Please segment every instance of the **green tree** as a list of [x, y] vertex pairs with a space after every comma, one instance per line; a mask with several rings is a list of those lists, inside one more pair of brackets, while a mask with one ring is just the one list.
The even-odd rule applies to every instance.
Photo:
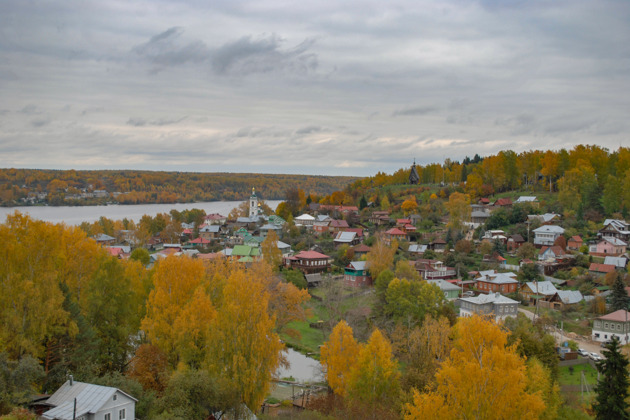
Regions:
[[445, 298], [443, 293], [437, 285], [430, 284], [424, 281], [420, 281], [394, 278], [389, 284], [386, 294], [386, 302], [384, 308], [384, 313], [396, 320], [404, 321], [408, 326], [420, 323], [428, 313], [436, 318], [445, 302]]
[[596, 401], [593, 406], [597, 419], [605, 420], [612, 419], [629, 419], [627, 398], [629, 382], [628, 377], [628, 360], [621, 352], [619, 340], [615, 335], [612, 340], [602, 352], [606, 359], [597, 362], [597, 369], [602, 375], [595, 389], [597, 396]]
[[13, 407], [28, 403], [37, 392], [37, 384], [41, 382], [44, 377], [44, 372], [37, 360], [30, 356], [26, 356], [18, 360], [11, 360], [7, 353], [0, 353], [0, 415], [10, 412]]
[[307, 289], [307, 282], [302, 272], [298, 270], [288, 269], [290, 270], [283, 270], [283, 274], [286, 281], [301, 289]]
[[625, 289], [625, 285], [621, 275], [619, 273], [615, 273], [616, 278], [614, 280], [612, 293], [611, 302], [612, 311], [616, 311], [621, 309], [628, 310], [628, 295]]
[[601, 200], [602, 205], [606, 214], [611, 215], [616, 212], [620, 211], [622, 207], [622, 184], [618, 178], [609, 174], [603, 192]]

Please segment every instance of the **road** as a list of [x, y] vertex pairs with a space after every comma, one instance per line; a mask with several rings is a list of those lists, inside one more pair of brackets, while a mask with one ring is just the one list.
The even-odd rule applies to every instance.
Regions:
[[[589, 340], [584, 340], [578, 337], [570, 337], [565, 334], [563, 334], [561, 330], [555, 328], [551, 331], [547, 331], [552, 335], [553, 335], [559, 345], [563, 342], [568, 340], [572, 340], [578, 343], [579, 348], [585, 349], [587, 351], [596, 353], [603, 357], [602, 350], [600, 343]], [[531, 320], [533, 321], [534, 317], [533, 313], [524, 309], [520, 308], [518, 310], [525, 315]]]

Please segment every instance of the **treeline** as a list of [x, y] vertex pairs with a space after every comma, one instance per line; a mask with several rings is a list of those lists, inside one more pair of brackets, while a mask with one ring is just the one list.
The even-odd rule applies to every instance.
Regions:
[[[627, 215], [630, 210], [630, 147], [621, 147], [615, 151], [595, 145], [578, 145], [570, 150], [535, 150], [518, 153], [508, 150], [486, 157], [475, 155], [472, 159], [468, 157], [461, 162], [448, 159], [442, 164], [434, 163], [424, 166], [416, 166], [420, 179], [420, 184], [439, 184], [470, 195], [473, 199], [511, 191], [548, 192], [558, 193], [558, 200], [564, 210], [570, 210], [581, 216], [591, 214], [590, 219], [597, 219], [597, 215], [611, 215], [618, 212]], [[344, 203], [358, 204], [361, 196], [373, 201], [380, 200], [379, 191], [381, 187], [408, 183], [409, 168], [402, 168], [390, 175], [380, 172], [371, 177], [359, 179], [337, 194], [343, 193]], [[329, 201], [337, 201], [334, 195], [329, 195]]]
[[[229, 201], [246, 199], [251, 194], [252, 186], [256, 188], [257, 194], [266, 199], [283, 199], [285, 191], [292, 187], [298, 187], [309, 193], [320, 194], [329, 194], [344, 187], [358, 178], [354, 177], [269, 174], [222, 173], [165, 172], [126, 170], [93, 170], [87, 171], [65, 170], [12, 169], [0, 169], [0, 205], [11, 206], [37, 201], [40, 194], [42, 201], [50, 205], [84, 205], [115, 201], [122, 204], [166, 203], [212, 201], [224, 200]], [[99, 195], [93, 196], [88, 193], [100, 190], [108, 192], [106, 196]], [[88, 197], [80, 195], [87, 193]]]
[[232, 418], [240, 418], [238, 411], [247, 407], [256, 412], [268, 391], [272, 375], [282, 363], [280, 335], [291, 321], [306, 319], [302, 305], [309, 297], [307, 292], [285, 282], [264, 261], [247, 268], [224, 262], [206, 263], [186, 257], [171, 257], [161, 260], [149, 271], [141, 262], [149, 259], [144, 249], [135, 250], [128, 261], [112, 258], [79, 228], [38, 221], [16, 212], [0, 225], [1, 250], [0, 281], [0, 416], [27, 402], [30, 396], [40, 393], [53, 393], [72, 374], [75, 380], [117, 387], [137, 398], [136, 417], [141, 418], [183, 419], [206, 418], [212, 413], [232, 412]]

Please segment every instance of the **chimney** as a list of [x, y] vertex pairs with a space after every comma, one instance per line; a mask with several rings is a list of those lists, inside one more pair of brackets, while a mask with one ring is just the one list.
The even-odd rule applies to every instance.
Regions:
[[69, 375], [69, 385], [72, 386], [73, 386], [73, 375]]

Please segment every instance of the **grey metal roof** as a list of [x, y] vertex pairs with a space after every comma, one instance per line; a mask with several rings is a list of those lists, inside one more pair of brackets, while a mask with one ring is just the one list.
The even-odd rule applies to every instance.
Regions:
[[352, 242], [355, 238], [356, 236], [356, 232], [339, 232], [334, 240], [334, 242], [341, 242], [348, 243]]
[[564, 229], [561, 227], [553, 225], [545, 225], [533, 230], [533, 232], [538, 233], [556, 233], [560, 234], [564, 233]]
[[47, 401], [47, 403], [56, 407], [44, 413], [43, 417], [49, 419], [72, 420], [74, 408], [74, 400], [76, 397], [77, 403], [76, 415], [79, 416], [89, 413], [97, 413], [105, 403], [117, 392], [123, 394], [134, 401], [138, 401], [129, 395], [115, 388], [73, 381], [71, 386], [70, 381], [66, 381]]
[[558, 291], [554, 284], [549, 281], [543, 281], [541, 282], [528, 282], [526, 283], [532, 292], [541, 295], [555, 295]]
[[349, 264], [354, 270], [366, 270], [367, 268], [367, 261], [354, 261]]
[[427, 250], [428, 246], [427, 245], [415, 244], [411, 244], [413, 245], [409, 245], [408, 252], [417, 253], [423, 253]]
[[461, 288], [447, 281], [440, 279], [436, 279], [438, 280], [425, 280], [429, 283], [437, 285], [443, 291], [456, 290], [460, 291], [462, 289]]
[[605, 259], [604, 264], [613, 265], [617, 267], [618, 268], [625, 268], [629, 260], [625, 257], [620, 257], [606, 256]]
[[115, 240], [115, 238], [111, 236], [101, 233], [102, 234], [95, 235], [93, 238], [97, 241], [108, 241]]
[[514, 304], [518, 304], [518, 302], [502, 295], [498, 293], [493, 293], [486, 295], [481, 293], [479, 296], [467, 298], [459, 298], [460, 301], [464, 301], [476, 304], [495, 303], [509, 304], [513, 303]]
[[207, 225], [205, 226], [199, 230], [200, 232], [217, 233], [220, 231], [220, 225], [215, 225], [217, 224], [213, 225]]
[[534, 202], [537, 201], [537, 197], [535, 196], [521, 196], [516, 200], [516, 204], [517, 203]]
[[564, 304], [573, 304], [578, 303], [583, 300], [583, 297], [580, 291], [566, 290], [558, 290], [557, 294]]
[[602, 240], [606, 241], [616, 246], [625, 246], [627, 245], [626, 242], [614, 237], [608, 237], [604, 236], [603, 238], [602, 236]]

